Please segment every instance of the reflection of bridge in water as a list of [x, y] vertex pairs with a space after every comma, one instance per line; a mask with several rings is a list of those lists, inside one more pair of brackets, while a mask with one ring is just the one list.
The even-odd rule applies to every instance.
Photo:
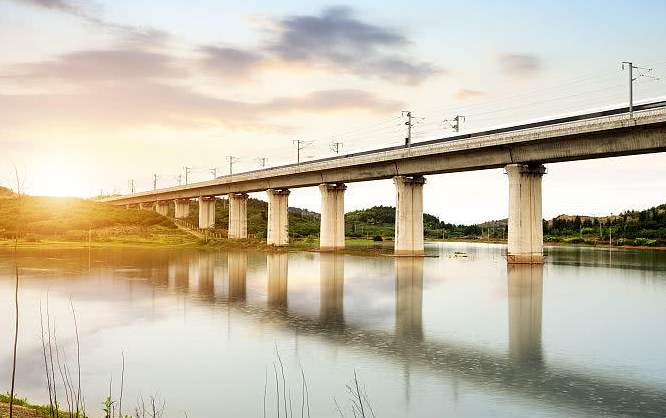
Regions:
[[[318, 319], [293, 313], [288, 310], [288, 253], [266, 254], [267, 308], [246, 303], [247, 253], [232, 252], [218, 260], [219, 254], [201, 254], [195, 262], [171, 259], [169, 268], [153, 269], [152, 279], [176, 291], [194, 294], [199, 299], [233, 304], [233, 308], [250, 316], [284, 326], [300, 334], [309, 334], [327, 339], [341, 345], [364, 348], [408, 368], [413, 366], [427, 369], [433, 373], [442, 373], [455, 379], [481, 384], [484, 389], [513, 394], [577, 411], [608, 415], [661, 416], [666, 409], [666, 390], [641, 386], [637, 382], [625, 381], [576, 371], [563, 366], [549, 364], [544, 360], [542, 344], [543, 265], [507, 265], [509, 338], [507, 355], [503, 355], [482, 350], [465, 343], [428, 340], [423, 330], [422, 317], [423, 282], [423, 258], [395, 258], [395, 332], [368, 330], [344, 321], [344, 255], [320, 253], [320, 305]], [[227, 289], [219, 289], [215, 266], [220, 264], [226, 264]]]

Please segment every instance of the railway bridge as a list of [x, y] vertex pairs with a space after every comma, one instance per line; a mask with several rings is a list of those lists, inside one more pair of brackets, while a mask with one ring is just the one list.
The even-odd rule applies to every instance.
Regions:
[[393, 178], [396, 189], [395, 255], [419, 256], [424, 252], [423, 218], [423, 186], [427, 175], [486, 169], [504, 168], [509, 179], [508, 263], [543, 263], [542, 201], [541, 178], [546, 173], [545, 164], [569, 161], [662, 152], [666, 151], [666, 100], [634, 106], [632, 113], [626, 107], [465, 134], [402, 146], [390, 147], [219, 177], [209, 181], [102, 199], [107, 203], [132, 207], [150, 207], [166, 216], [172, 201], [175, 206], [175, 216], [180, 219], [189, 215], [189, 200], [198, 199], [200, 229], [214, 226], [216, 196], [228, 195], [229, 204], [229, 239], [247, 238], [247, 193], [265, 191], [268, 198], [268, 244], [279, 246], [288, 244], [288, 199], [291, 188], [318, 186], [321, 192], [321, 222], [320, 245], [322, 250], [336, 250], [344, 247], [344, 196], [347, 183]]

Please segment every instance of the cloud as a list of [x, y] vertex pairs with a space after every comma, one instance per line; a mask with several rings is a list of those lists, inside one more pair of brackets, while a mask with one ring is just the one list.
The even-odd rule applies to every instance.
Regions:
[[263, 61], [264, 57], [259, 53], [236, 48], [226, 47], [206, 46], [199, 49], [204, 54], [201, 63], [203, 68], [210, 73], [224, 77], [231, 78], [246, 78], [250, 73], [254, 72], [258, 65]]
[[530, 54], [503, 54], [497, 57], [501, 71], [506, 74], [512, 76], [530, 76], [538, 72], [541, 68], [541, 61], [536, 55]]
[[433, 64], [421, 62], [414, 63], [400, 57], [388, 55], [385, 51], [405, 48], [409, 43], [408, 39], [397, 30], [367, 23], [357, 18], [349, 7], [333, 7], [324, 10], [320, 15], [300, 15], [287, 17], [275, 21], [274, 38], [267, 47], [267, 51], [288, 62], [296, 62], [330, 66], [362, 76], [374, 75], [384, 78], [412, 84], [418, 83], [435, 74], [439, 71]]
[[101, 7], [93, 2], [89, 2], [65, 0], [14, 0], [16, 3], [53, 10], [78, 17], [88, 23], [116, 33], [123, 37], [126, 43], [132, 44], [151, 45], [161, 45], [171, 36], [167, 32], [151, 28], [138, 26], [120, 24], [108, 21], [102, 18], [99, 12]]
[[186, 76], [186, 71], [180, 67], [170, 55], [138, 49], [124, 48], [104, 50], [87, 50], [68, 53], [51, 60], [24, 64], [17, 64], [9, 67], [9, 73], [20, 79], [56, 79], [73, 83], [79, 84], [91, 81], [116, 81], [130, 79], [174, 78]]
[[[273, 20], [270, 38], [266, 43], [255, 49], [244, 49], [226, 46], [208, 45], [197, 48], [202, 54], [200, 67], [211, 74], [237, 80], [247, 78], [266, 62], [305, 65], [367, 77], [377, 77], [404, 84], [418, 84], [431, 77], [446, 72], [431, 63], [408, 59], [396, 53], [403, 53], [410, 43], [406, 36], [396, 29], [368, 23], [358, 18], [352, 8], [339, 6], [325, 9], [318, 15], [296, 15]], [[99, 11], [101, 7], [95, 3], [70, 0], [13, 0], [19, 3], [54, 10], [79, 17], [88, 23], [115, 33], [121, 37], [123, 45], [141, 48], [164, 47], [173, 37], [167, 32], [147, 27], [119, 24], [105, 20]]]
[[485, 93], [481, 91], [470, 89], [461, 88], [454, 93], [454, 97], [457, 99], [461, 100], [465, 100], [479, 97], [485, 95]]
[[381, 99], [374, 95], [365, 91], [353, 89], [343, 89], [339, 90], [328, 90], [315, 92], [302, 97], [294, 98], [276, 98], [258, 107], [267, 112], [288, 111], [294, 111], [317, 112], [326, 111], [349, 110], [386, 111], [394, 110], [400, 107], [400, 103], [396, 101]]
[[9, 128], [43, 128], [55, 126], [69, 130], [78, 128], [96, 131], [100, 129], [122, 129], [157, 126], [176, 128], [192, 128], [208, 126], [223, 126], [233, 129], [259, 130], [275, 125], [268, 120], [273, 116], [287, 112], [313, 112], [322, 113], [349, 110], [360, 110], [370, 112], [381, 112], [399, 107], [400, 103], [380, 98], [370, 93], [358, 90], [331, 90], [319, 91], [298, 97], [280, 97], [261, 102], [248, 102], [216, 98], [181, 87], [142, 80], [128, 80], [124, 83], [112, 84], [103, 83], [90, 86], [87, 90], [71, 94], [26, 94], [0, 95], [0, 105], [4, 110], [0, 115], [0, 125]]
[[13, 0], [16, 2], [22, 4], [27, 4], [33, 6], [40, 7], [44, 8], [72, 14], [79, 15], [83, 13], [82, 5], [80, 4], [65, 0]]

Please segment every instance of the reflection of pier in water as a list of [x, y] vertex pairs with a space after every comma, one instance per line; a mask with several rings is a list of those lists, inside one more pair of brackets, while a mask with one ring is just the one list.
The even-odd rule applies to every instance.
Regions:
[[[417, 365], [434, 373], [442, 373], [455, 379], [473, 382], [493, 391], [510, 393], [560, 406], [603, 415], [629, 415], [660, 416], [657, 411], [666, 411], [666, 391], [580, 372], [556, 365], [548, 365], [544, 360], [542, 352], [542, 329], [543, 265], [511, 265], [507, 267], [509, 334], [508, 354], [502, 355], [483, 351], [469, 344], [441, 341], [429, 341], [422, 329], [423, 258], [395, 258], [396, 317], [395, 333], [367, 330], [344, 321], [343, 299], [344, 281], [344, 256], [334, 254], [320, 254], [320, 316], [316, 319], [288, 312], [287, 296], [288, 254], [267, 254], [267, 271], [268, 309], [242, 303], [234, 305], [234, 309], [261, 320], [267, 319], [276, 324], [281, 324], [299, 334], [308, 334], [326, 339], [340, 345], [362, 348], [409, 368]], [[247, 258], [237, 253], [228, 259], [230, 300], [244, 300]], [[179, 287], [183, 292], [194, 293], [203, 291]]]
[[541, 363], [543, 359], [542, 350], [542, 310], [543, 288], [543, 265], [507, 264], [509, 319], [509, 352], [512, 358], [517, 361], [529, 362], [531, 364]]
[[396, 336], [402, 339], [409, 340], [415, 339], [419, 340], [423, 339], [422, 314], [423, 284], [423, 259], [414, 257], [397, 257], [395, 260], [395, 266], [396, 272], [395, 276], [396, 302], [396, 317], [395, 330]]
[[320, 256], [320, 311], [319, 318], [321, 323], [333, 326], [344, 326], [344, 255], [336, 253], [322, 253]]
[[247, 273], [248, 255], [244, 252], [229, 252], [227, 262], [228, 270], [228, 296], [230, 301], [246, 301], [246, 285]]
[[267, 254], [267, 278], [268, 306], [275, 308], [282, 308], [286, 309], [288, 306], [288, 254], [286, 253]]

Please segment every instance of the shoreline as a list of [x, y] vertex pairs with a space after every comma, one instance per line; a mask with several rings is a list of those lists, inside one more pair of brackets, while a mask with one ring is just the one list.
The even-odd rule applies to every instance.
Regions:
[[[252, 239], [244, 240], [212, 239], [204, 242], [194, 239], [178, 243], [173, 243], [154, 240], [141, 240], [123, 239], [104, 241], [65, 240], [59, 239], [19, 240], [16, 246], [19, 249], [77, 249], [96, 248], [161, 249], [183, 249], [252, 250], [274, 253], [279, 252], [301, 251], [321, 253], [335, 253], [355, 255], [384, 255], [393, 253], [392, 240], [378, 242], [370, 240], [354, 238], [346, 240], [346, 246], [343, 250], [329, 251], [321, 251], [318, 246], [318, 239], [310, 240], [306, 238], [297, 240], [286, 246], [276, 247], [267, 245], [265, 241]], [[549, 242], [544, 244], [544, 248], [553, 247], [569, 247], [606, 249], [666, 251], [666, 246], [639, 246], [625, 245], [617, 246], [582, 244], [575, 244], [563, 242]], [[506, 240], [487, 240], [458, 238], [450, 239], [434, 239], [426, 240], [425, 243], [437, 243], [441, 242], [460, 243], [496, 244], [506, 245]], [[15, 241], [11, 239], [0, 240], [0, 249], [14, 249]]]

